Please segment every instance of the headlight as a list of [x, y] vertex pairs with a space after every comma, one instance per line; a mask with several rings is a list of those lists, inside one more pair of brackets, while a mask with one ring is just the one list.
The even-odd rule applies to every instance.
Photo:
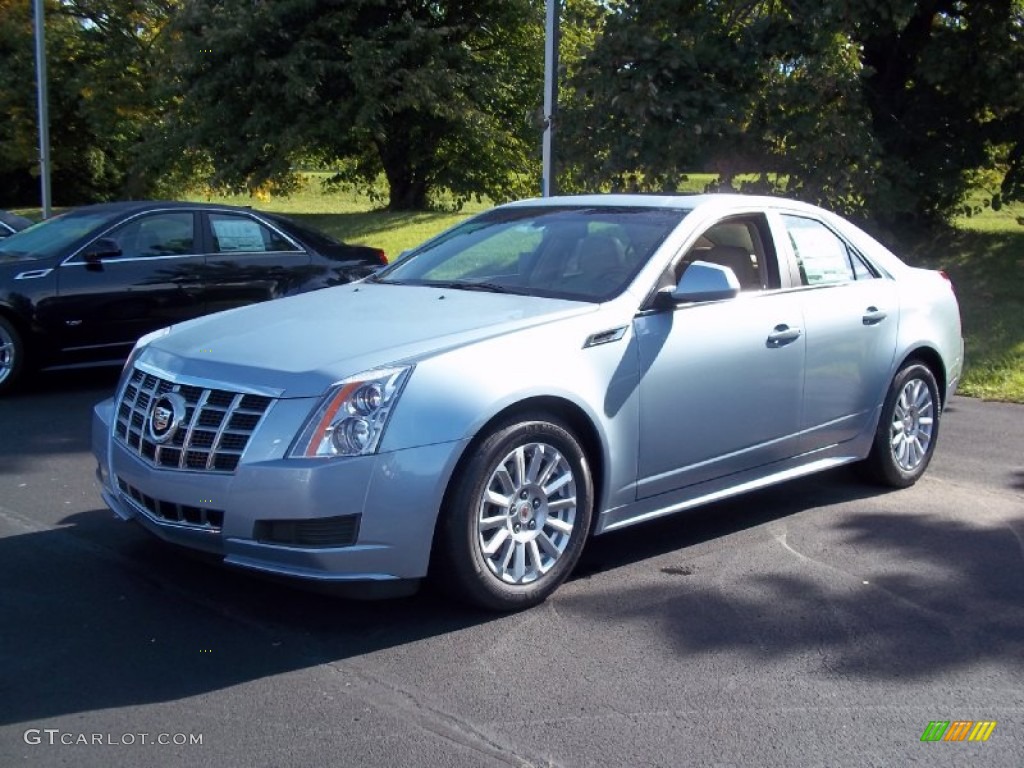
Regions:
[[346, 379], [336, 384], [306, 424], [299, 438], [289, 452], [289, 457], [326, 457], [366, 455], [375, 452], [387, 423], [392, 408], [397, 401], [412, 370], [412, 365], [372, 370]]

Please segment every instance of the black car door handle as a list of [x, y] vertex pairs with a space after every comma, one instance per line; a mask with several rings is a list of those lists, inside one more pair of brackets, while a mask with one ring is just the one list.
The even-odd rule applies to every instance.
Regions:
[[866, 310], [862, 318], [863, 325], [874, 325], [879, 323], [887, 317], [887, 312], [881, 310], [874, 306], [870, 306]]
[[766, 346], [770, 348], [778, 348], [786, 345], [796, 340], [801, 336], [802, 332], [800, 328], [792, 327], [785, 324], [780, 324], [775, 327], [767, 339]]

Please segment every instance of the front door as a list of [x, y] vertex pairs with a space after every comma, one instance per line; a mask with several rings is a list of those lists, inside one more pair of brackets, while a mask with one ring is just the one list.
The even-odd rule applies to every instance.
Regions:
[[198, 272], [205, 260], [196, 247], [195, 214], [189, 211], [164, 211], [140, 215], [104, 235], [118, 244], [120, 255], [89, 261], [80, 255], [62, 265], [58, 270], [56, 295], [45, 302], [40, 312], [53, 336], [70, 356], [69, 361], [111, 359], [125, 356], [136, 340], [147, 332], [203, 314], [204, 309], [198, 285]]
[[799, 452], [798, 428], [806, 346], [800, 330], [802, 323], [798, 298], [776, 291], [698, 305], [637, 317], [634, 325], [641, 359], [638, 498], [649, 497], [791, 457]]

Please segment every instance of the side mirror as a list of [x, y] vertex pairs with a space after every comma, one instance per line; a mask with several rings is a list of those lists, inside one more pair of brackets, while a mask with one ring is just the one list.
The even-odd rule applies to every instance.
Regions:
[[678, 284], [670, 294], [672, 300], [677, 303], [714, 301], [735, 298], [740, 292], [740, 285], [732, 268], [697, 260], [693, 262], [684, 272]]
[[83, 252], [83, 257], [87, 263], [96, 263], [105, 258], [114, 258], [122, 255], [122, 251], [116, 241], [110, 238], [100, 238], [87, 246]]

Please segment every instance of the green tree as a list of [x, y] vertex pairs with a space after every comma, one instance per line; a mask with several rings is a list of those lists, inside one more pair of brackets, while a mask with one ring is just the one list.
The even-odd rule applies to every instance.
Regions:
[[986, 3], [949, 0], [627, 0], [617, 3], [573, 86], [589, 95], [592, 118], [578, 163], [593, 183], [619, 183], [628, 174], [646, 188], [670, 188], [685, 170], [714, 170], [729, 184], [738, 173], [764, 173], [754, 187], [783, 191], [848, 212], [864, 212], [888, 222], [941, 220], [958, 210], [980, 171], [995, 175], [1000, 191], [991, 200], [1024, 199], [1024, 5], [1020, 0], [995, 0]]
[[388, 206], [393, 209], [419, 209], [428, 205], [431, 193], [449, 189], [460, 201], [479, 194], [499, 199], [534, 189], [539, 176], [538, 135], [529, 118], [540, 99], [544, 4], [538, 0], [480, 0], [476, 2], [429, 2], [425, 0], [279, 0], [255, 3], [250, 0], [192, 0], [180, 19], [175, 67], [182, 91], [178, 138], [186, 145], [204, 148], [216, 169], [215, 181], [237, 187], [257, 187], [269, 182], [287, 184], [295, 159], [314, 157], [329, 165], [342, 164], [345, 179], [371, 184], [383, 172], [389, 187]]
[[727, 175], [744, 166], [742, 156], [756, 153], [757, 140], [747, 130], [762, 69], [746, 55], [751, 46], [749, 21], [700, 0], [653, 0], [609, 4], [602, 34], [569, 83], [572, 96], [563, 122], [567, 135], [563, 139], [579, 184], [595, 186], [610, 182], [613, 186], [646, 190], [674, 189], [685, 172], [716, 165]]
[[[159, 42], [163, 29], [176, 4], [173, 0], [48, 0], [45, 7], [51, 146], [51, 170], [55, 203], [64, 205], [95, 201], [120, 196], [142, 196], [149, 191], [151, 178], [138, 173], [138, 161], [144, 146], [143, 137], [158, 113], [153, 86], [160, 59]], [[28, 204], [38, 200], [38, 130], [32, 6], [23, 0], [0, 0], [0, 111], [6, 118], [0, 125], [0, 201], [7, 205]]]

